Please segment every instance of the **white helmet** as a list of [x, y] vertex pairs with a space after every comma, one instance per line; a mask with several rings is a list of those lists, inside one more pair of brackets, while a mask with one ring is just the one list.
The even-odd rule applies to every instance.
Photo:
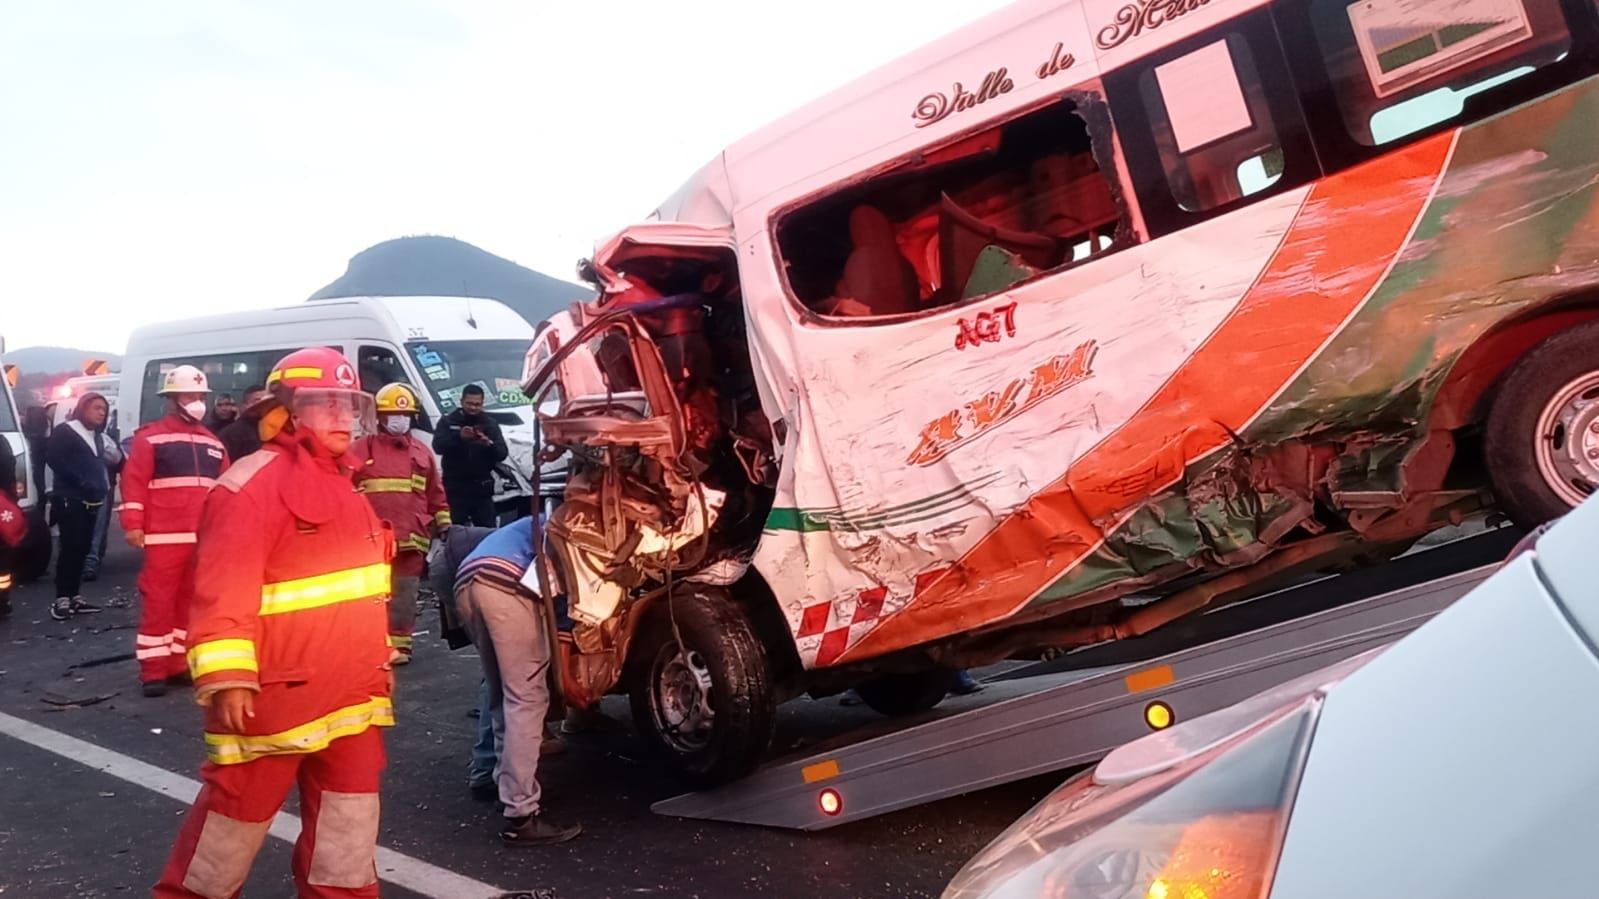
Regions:
[[189, 393], [210, 393], [206, 376], [201, 370], [194, 366], [185, 364], [174, 367], [164, 373], [159, 395]]

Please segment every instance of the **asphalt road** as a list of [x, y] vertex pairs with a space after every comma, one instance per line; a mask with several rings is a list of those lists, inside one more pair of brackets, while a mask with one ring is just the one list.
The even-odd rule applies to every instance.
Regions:
[[[436, 619], [429, 613], [420, 625], [416, 662], [400, 671], [398, 725], [389, 731], [381, 845], [403, 856], [382, 889], [385, 896], [467, 895], [451, 873], [497, 888], [549, 899], [643, 896], [684, 897], [935, 897], [959, 866], [1061, 780], [1057, 775], [1043, 777], [813, 834], [665, 818], [650, 813], [650, 803], [677, 792], [640, 754], [629, 730], [625, 699], [609, 698], [603, 705], [609, 727], [567, 738], [568, 752], [547, 760], [541, 772], [549, 815], [585, 825], [581, 838], [556, 848], [509, 850], [497, 844], [494, 807], [471, 800], [464, 784], [473, 735], [478, 663], [470, 648], [451, 653], [437, 637]], [[187, 689], [156, 700], [140, 697], [133, 650], [137, 555], [112, 535], [114, 547], [99, 581], [86, 585], [85, 595], [106, 606], [106, 612], [58, 624], [47, 615], [52, 589], [44, 580], [18, 589], [13, 616], [0, 624], [0, 713], [97, 746], [48, 751], [10, 735], [0, 720], [0, 897], [97, 897], [147, 894], [165, 859], [187, 804], [147, 786], [153, 780], [196, 777], [202, 756], [200, 714]], [[871, 712], [803, 700], [784, 707], [780, 740], [804, 740], [876, 719]], [[288, 842], [272, 838], [261, 852], [245, 896], [291, 896]], [[138, 784], [101, 769], [145, 771]]]

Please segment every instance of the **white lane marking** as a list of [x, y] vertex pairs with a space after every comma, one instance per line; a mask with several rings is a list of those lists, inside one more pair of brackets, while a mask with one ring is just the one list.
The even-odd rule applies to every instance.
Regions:
[[[4, 734], [82, 765], [191, 805], [202, 784], [197, 781], [91, 743], [0, 712], [0, 734]], [[380, 846], [377, 850], [376, 862], [381, 880], [425, 896], [447, 899], [490, 899], [503, 895], [506, 891]], [[300, 834], [301, 820], [297, 816], [279, 811], [269, 831], [272, 836], [292, 844]]]

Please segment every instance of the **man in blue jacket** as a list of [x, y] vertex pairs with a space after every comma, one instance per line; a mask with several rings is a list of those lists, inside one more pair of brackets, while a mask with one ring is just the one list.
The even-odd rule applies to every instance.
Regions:
[[537, 772], [551, 698], [549, 682], [554, 640], [541, 599], [522, 585], [523, 577], [533, 562], [534, 517], [524, 517], [487, 535], [465, 557], [455, 578], [455, 613], [478, 650], [488, 691], [488, 707], [479, 713], [487, 716], [497, 706], [503, 720], [503, 743], [493, 775], [505, 819], [499, 834], [507, 846], [537, 846], [564, 842], [581, 834], [581, 826], [556, 824], [543, 816]]
[[94, 536], [95, 523], [101, 507], [109, 501], [111, 474], [122, 466], [123, 455], [115, 440], [105, 433], [109, 410], [108, 402], [99, 394], [90, 392], [80, 398], [68, 424], [52, 431], [46, 451], [46, 461], [54, 476], [53, 517], [60, 533], [60, 553], [57, 560], [56, 581], [57, 597], [51, 609], [51, 618], [62, 622], [75, 615], [98, 612], [101, 608], [84, 600], [80, 593], [84, 565]]

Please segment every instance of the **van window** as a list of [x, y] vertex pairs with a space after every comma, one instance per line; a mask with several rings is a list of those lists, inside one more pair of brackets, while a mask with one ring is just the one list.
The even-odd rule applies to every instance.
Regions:
[[278, 361], [297, 348], [285, 348], [203, 356], [190, 356], [151, 361], [146, 366], [142, 381], [139, 426], [160, 418], [166, 410], [164, 399], [158, 394], [164, 373], [182, 364], [194, 365], [206, 374], [212, 397], [222, 393], [229, 393], [236, 399], [242, 398], [247, 387], [265, 384], [268, 373]]
[[[415, 390], [416, 386], [396, 351], [387, 347], [364, 345], [359, 348], [357, 366], [362, 390], [375, 395], [383, 386], [392, 383], [403, 383]], [[424, 431], [432, 431], [432, 423], [425, 406], [415, 410], [417, 426]]]
[[1381, 146], [1460, 118], [1471, 98], [1524, 77], [1564, 57], [1572, 45], [1559, 0], [1453, 0], [1449, 3], [1409, 0], [1323, 0], [1312, 7], [1316, 37], [1349, 133], [1365, 146]]
[[360, 346], [357, 366], [362, 390], [374, 394], [386, 384], [399, 382], [409, 385], [411, 380], [396, 352], [390, 348], [375, 346]]
[[528, 401], [522, 391], [521, 375], [528, 343], [521, 340], [489, 340], [433, 341], [409, 341], [405, 347], [421, 373], [427, 392], [432, 395], [440, 410], [446, 414], [460, 406], [461, 391], [469, 384], [478, 384], [485, 391], [485, 408], [500, 408], [526, 405]]
[[1084, 92], [1039, 108], [944, 146], [924, 150], [869, 179], [810, 202], [783, 215], [775, 234], [790, 291], [807, 308], [828, 316], [877, 317], [925, 312], [991, 294], [1040, 274], [1074, 265], [1134, 242], [1124, 205], [1099, 160], [1111, 158], [1109, 114], [1096, 96]]
[[1230, 35], [1144, 72], [1139, 86], [1169, 187], [1179, 207], [1187, 212], [1204, 212], [1266, 190], [1280, 179], [1284, 170], [1284, 156], [1263, 85], [1247, 41], [1239, 33]]

